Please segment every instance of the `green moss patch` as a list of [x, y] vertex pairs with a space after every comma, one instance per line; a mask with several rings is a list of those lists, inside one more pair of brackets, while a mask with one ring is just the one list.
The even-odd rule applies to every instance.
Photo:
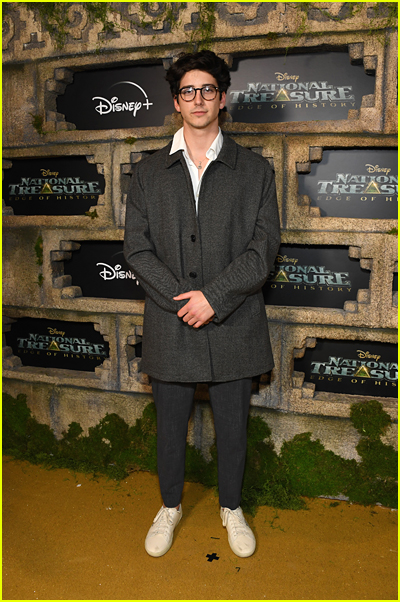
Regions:
[[283, 443], [281, 454], [281, 460], [286, 467], [288, 477], [292, 490], [299, 494], [311, 497], [322, 495], [333, 496], [340, 494], [346, 494], [346, 484], [357, 470], [357, 462], [353, 460], [346, 460], [330, 451], [325, 449], [319, 440], [311, 440], [312, 433], [308, 432], [296, 435], [291, 441]]
[[390, 417], [387, 413], [382, 410], [382, 404], [374, 399], [366, 403], [353, 404], [350, 412], [350, 416], [354, 426], [362, 436], [365, 436], [373, 440], [378, 440], [385, 431], [391, 422]]
[[[390, 418], [378, 401], [373, 401], [352, 405], [351, 420], [362, 436], [356, 448], [363, 461], [347, 460], [324, 448], [319, 440], [312, 440], [312, 433], [303, 433], [284, 443], [279, 457], [274, 449], [268, 425], [259, 417], [249, 417], [248, 430], [248, 447], [242, 494], [242, 508], [253, 514], [260, 504], [277, 508], [298, 509], [305, 507], [304, 497], [346, 495], [350, 501], [365, 504], [381, 503], [386, 506], [397, 507], [397, 454], [392, 446], [384, 445], [379, 437], [390, 423]], [[154, 403], [149, 404], [134, 425], [130, 426], [115, 413], [107, 415], [84, 436], [82, 426], [73, 421], [59, 441], [47, 425], [38, 423], [32, 416], [24, 395], [12, 396], [3, 394], [3, 454], [51, 468], [66, 468], [84, 473], [103, 474], [120, 481], [135, 470], [157, 471], [156, 449], [157, 445], [156, 414]], [[215, 444], [211, 449], [211, 459], [208, 463], [197, 448], [187, 443], [185, 480], [198, 482], [217, 491], [217, 453]]]

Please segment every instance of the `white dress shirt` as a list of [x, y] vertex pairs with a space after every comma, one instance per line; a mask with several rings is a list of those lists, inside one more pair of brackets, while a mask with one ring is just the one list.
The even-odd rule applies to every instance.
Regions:
[[220, 128], [216, 137], [205, 155], [209, 160], [203, 170], [202, 176], [199, 178], [199, 170], [190, 157], [184, 137], [184, 129], [183, 127], [177, 131], [174, 136], [170, 153], [171, 155], [180, 150], [182, 150], [191, 177], [196, 205], [196, 214], [198, 211], [198, 201], [200, 189], [201, 179], [211, 162], [216, 159], [223, 145], [223, 136]]

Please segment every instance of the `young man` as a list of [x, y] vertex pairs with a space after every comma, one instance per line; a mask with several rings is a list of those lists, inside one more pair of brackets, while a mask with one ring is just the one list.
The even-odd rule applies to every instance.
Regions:
[[152, 377], [153, 393], [157, 410], [158, 470], [163, 505], [146, 536], [145, 549], [152, 556], [161, 556], [168, 551], [172, 543], [174, 529], [182, 517], [181, 497], [184, 481], [185, 448], [188, 424], [197, 382], [208, 382], [217, 440], [220, 512], [232, 551], [240, 557], [250, 556], [255, 551], [255, 538], [242, 513], [240, 502], [246, 450], [246, 431], [251, 391], [252, 377], [272, 370], [273, 363], [264, 304], [261, 289], [272, 267], [279, 245], [279, 222], [273, 172], [265, 158], [240, 146], [221, 132], [218, 123], [219, 112], [224, 108], [230, 77], [226, 63], [209, 50], [182, 56], [170, 68], [167, 74], [176, 110], [182, 115], [183, 125], [168, 146], [141, 161], [135, 169], [127, 203], [125, 242], [125, 257], [146, 291], [143, 338], [142, 369]]

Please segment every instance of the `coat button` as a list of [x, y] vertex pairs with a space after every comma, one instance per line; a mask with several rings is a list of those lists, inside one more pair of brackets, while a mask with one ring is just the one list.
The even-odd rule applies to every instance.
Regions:
[[191, 236], [192, 243], [193, 242], [197, 241], [196, 240], [196, 237], [193, 233]]
[[195, 272], [191, 272], [190, 271], [189, 276], [194, 279], [197, 278], [197, 273]]

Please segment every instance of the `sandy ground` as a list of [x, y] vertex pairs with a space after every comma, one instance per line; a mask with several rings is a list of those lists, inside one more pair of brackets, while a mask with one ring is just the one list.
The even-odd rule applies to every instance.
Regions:
[[281, 600], [397, 600], [397, 512], [383, 507], [366, 507], [328, 500], [308, 500], [308, 510], [284, 511], [261, 507], [254, 518], [247, 517], [257, 537], [257, 552], [250, 558], [240, 559], [231, 552], [219, 515], [218, 501], [213, 492], [191, 482], [184, 486], [183, 518], [176, 530], [174, 544], [165, 556], [155, 559], [146, 554], [143, 543], [148, 529], [161, 504], [157, 478], [145, 472], [134, 473], [119, 485], [102, 477], [94, 480], [87, 476], [64, 470], [47, 471], [39, 467], [3, 458], [3, 600], [95, 600], [192, 599]]

